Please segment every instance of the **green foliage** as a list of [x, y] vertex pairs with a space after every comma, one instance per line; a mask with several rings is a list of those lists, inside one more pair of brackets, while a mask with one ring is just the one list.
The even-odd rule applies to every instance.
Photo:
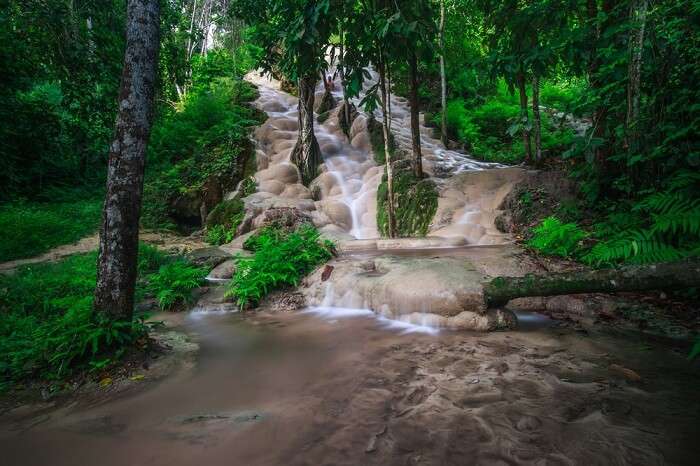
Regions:
[[55, 0], [33, 2], [7, 0], [2, 3], [0, 18], [0, 40], [12, 47], [3, 47], [0, 53], [0, 67], [3, 71], [0, 89], [0, 168], [0, 201], [22, 197], [33, 198], [40, 196], [46, 199], [46, 188], [58, 186], [97, 185], [104, 174], [105, 156], [113, 130], [119, 82], [123, 62], [125, 17], [125, 1], [84, 2], [78, 7], [70, 2]]
[[93, 194], [81, 194], [89, 197], [83, 200], [48, 203], [17, 201], [0, 206], [0, 262], [38, 255], [60, 245], [74, 242], [96, 231], [99, 224], [102, 204], [100, 197]]
[[249, 176], [244, 179], [241, 184], [240, 191], [240, 197], [241, 199], [249, 196], [253, 194], [257, 191], [257, 182], [253, 176]]
[[695, 360], [699, 355], [700, 357], [700, 338], [697, 338], [694, 343], [688, 356], [689, 361], [690, 360]]
[[584, 258], [589, 264], [606, 265], [622, 262], [639, 263], [639, 264], [677, 260], [700, 255], [700, 176], [696, 172], [682, 171], [669, 181], [667, 190], [659, 192], [652, 192], [627, 209], [623, 209], [618, 206], [605, 220], [596, 226], [596, 237], [600, 240]]
[[149, 160], [151, 164], [146, 180], [143, 221], [144, 225], [151, 227], [172, 227], [175, 220], [172, 205], [179, 196], [190, 195], [198, 196], [205, 183], [212, 180], [232, 189], [243, 176], [243, 171], [252, 152], [252, 147], [248, 138], [249, 128], [261, 122], [264, 116], [247, 104], [258, 96], [255, 88], [244, 81], [227, 78], [214, 78], [205, 90], [190, 93], [177, 112], [164, 118], [155, 125], [149, 148]]
[[574, 223], [563, 223], [555, 217], [551, 216], [544, 219], [539, 226], [534, 229], [532, 238], [528, 242], [528, 246], [545, 254], [566, 257], [572, 257], [578, 255], [581, 249], [581, 242], [587, 237], [587, 233], [582, 230]]
[[156, 297], [161, 310], [171, 310], [177, 307], [191, 303], [193, 296], [192, 292], [203, 284], [208, 272], [205, 268], [195, 266], [183, 259], [177, 259], [161, 266], [156, 273], [149, 275], [147, 279], [148, 281], [147, 290]]
[[[393, 171], [393, 186], [394, 190], [397, 234], [401, 237], [421, 237], [425, 236], [437, 210], [438, 198], [438, 193], [434, 182], [429, 179], [418, 180], [407, 161], [394, 162]], [[383, 236], [387, 236], [389, 231], [387, 206], [388, 202], [388, 191], [387, 178], [385, 173], [377, 192], [377, 224], [380, 232]]]
[[[523, 159], [524, 153], [522, 141], [518, 134], [520, 130], [520, 108], [516, 97], [509, 92], [504, 81], [499, 81], [496, 92], [481, 104], [469, 103], [462, 99], [455, 99], [448, 102], [446, 113], [448, 132], [453, 138], [465, 144], [475, 157], [488, 161], [510, 164], [520, 163]], [[575, 135], [571, 129], [552, 120], [547, 114], [542, 113], [542, 149], [546, 157], [564, 153], [572, 144]], [[542, 105], [548, 105], [547, 101], [542, 97]], [[434, 119], [439, 124], [439, 114]], [[567, 100], [560, 95], [562, 103]], [[550, 89], [554, 86], [544, 86]], [[558, 99], [553, 99], [555, 105]]]
[[238, 258], [236, 272], [228, 287], [227, 296], [235, 298], [238, 305], [242, 308], [256, 305], [268, 292], [283, 286], [296, 286], [302, 278], [316, 267], [332, 257], [334, 247], [331, 242], [320, 240], [320, 235], [312, 226], [304, 225], [289, 233], [280, 228], [269, 227], [260, 232], [253, 244], [247, 245], [256, 252], [251, 258]]
[[[218, 245], [224, 244], [232, 241], [235, 237], [238, 228], [243, 220], [245, 215], [244, 204], [238, 197], [227, 201], [223, 201], [214, 208], [207, 218], [207, 235], [206, 239], [208, 243]], [[241, 187], [242, 191], [246, 189], [245, 182]]]
[[[92, 307], [96, 276], [97, 253], [70, 256], [60, 261], [22, 267], [13, 274], [0, 275], [0, 386], [35, 380], [54, 382], [64, 380], [81, 371], [100, 370], [115, 362], [136, 342], [146, 337], [148, 329], [141, 315], [132, 322], [114, 322], [94, 313]], [[139, 248], [137, 300], [149, 293], [155, 293], [164, 309], [174, 302], [189, 300], [195, 279], [201, 281], [206, 271], [191, 266], [180, 259], [170, 257], [151, 246], [141, 244]]]

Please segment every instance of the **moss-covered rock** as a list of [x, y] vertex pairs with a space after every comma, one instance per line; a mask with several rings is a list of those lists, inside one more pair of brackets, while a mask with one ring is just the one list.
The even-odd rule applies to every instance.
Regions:
[[[382, 124], [372, 117], [367, 121], [367, 127], [369, 132], [370, 142], [374, 156], [375, 162], [380, 165], [385, 163], [386, 159], [384, 145], [384, 138]], [[389, 150], [392, 156], [394, 156], [397, 148], [393, 134], [390, 133], [389, 138]]]
[[244, 204], [238, 197], [233, 199], [224, 201], [218, 204], [208, 215], [206, 221], [208, 229], [221, 225], [229, 229], [233, 228], [235, 223], [240, 223], [244, 209]]
[[[396, 207], [396, 221], [397, 233], [399, 237], [419, 237], [426, 236], [430, 224], [437, 210], [438, 200], [438, 192], [434, 182], [429, 179], [417, 179], [410, 165], [410, 161], [405, 159], [393, 163], [394, 183], [394, 195]], [[384, 237], [388, 236], [388, 194], [387, 177], [385, 173], [377, 192], [377, 223], [380, 233]]]

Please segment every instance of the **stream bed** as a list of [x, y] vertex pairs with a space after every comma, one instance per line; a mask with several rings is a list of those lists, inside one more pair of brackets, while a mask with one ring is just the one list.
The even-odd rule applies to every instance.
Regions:
[[[96, 403], [73, 403], [37, 412], [20, 408], [0, 416], [0, 448], [3, 465], [200, 465], [443, 464], [621, 465], [694, 464], [700, 449], [692, 433], [699, 418], [697, 396], [698, 374], [680, 352], [603, 333], [585, 333], [528, 322], [527, 331], [483, 333], [407, 331], [362, 313], [261, 313], [204, 312], [199, 311], [167, 316], [169, 327], [186, 333], [200, 348], [193, 368], [183, 368], [159, 382], [148, 383], [148, 371], [143, 385]], [[642, 378], [634, 381], [627, 368]]]

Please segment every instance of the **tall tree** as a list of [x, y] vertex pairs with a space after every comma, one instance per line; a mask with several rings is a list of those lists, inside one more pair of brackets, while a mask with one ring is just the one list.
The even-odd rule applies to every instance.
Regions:
[[330, 45], [330, 35], [337, 30], [336, 10], [331, 9], [331, 0], [233, 0], [232, 7], [234, 14], [254, 26], [253, 39], [265, 49], [260, 65], [264, 71], [272, 72], [273, 68], [280, 71], [286, 79], [297, 82], [299, 98], [299, 134], [297, 142], [292, 152], [291, 159], [299, 168], [303, 182], [308, 185], [316, 176], [318, 166], [322, 161], [322, 156], [314, 131], [314, 116], [315, 90], [318, 79], [327, 69], [326, 53]]
[[626, 122], [628, 139], [627, 144], [631, 152], [636, 151], [638, 147], [641, 85], [642, 56], [647, 13], [648, 0], [634, 0], [630, 6], [630, 20], [633, 26], [633, 30], [630, 34], [629, 45], [630, 54], [629, 61]]
[[149, 138], [153, 113], [153, 105], [158, 66], [157, 60], [159, 44], [159, 0], [129, 0], [127, 6], [126, 48], [119, 95], [119, 108], [115, 126], [115, 136], [110, 148], [108, 166], [107, 189], [103, 210], [94, 305], [96, 310], [114, 319], [130, 320], [133, 314], [134, 296], [137, 271], [138, 236], [144, 174], [146, 146]]
[[441, 91], [441, 140], [444, 146], [447, 147], [447, 119], [446, 112], [447, 90], [446, 85], [445, 62], [445, 0], [440, 0], [440, 22], [439, 27], [440, 69]]

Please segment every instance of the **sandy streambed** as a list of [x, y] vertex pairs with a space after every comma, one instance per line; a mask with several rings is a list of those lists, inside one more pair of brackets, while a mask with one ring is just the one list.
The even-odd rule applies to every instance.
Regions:
[[91, 406], [80, 404], [59, 408], [39, 418], [22, 409], [0, 415], [0, 448], [5, 465], [113, 465], [422, 464], [561, 464], [602, 465], [693, 464], [700, 451], [692, 433], [700, 416], [697, 400], [698, 372], [679, 353], [637, 341], [601, 334], [582, 334], [569, 329], [533, 327], [526, 331], [483, 334], [443, 331], [435, 335], [387, 329], [375, 317], [327, 318], [301, 313], [243, 316], [230, 313], [196, 313], [177, 316], [171, 326], [187, 332], [200, 346], [197, 365], [148, 388]]

